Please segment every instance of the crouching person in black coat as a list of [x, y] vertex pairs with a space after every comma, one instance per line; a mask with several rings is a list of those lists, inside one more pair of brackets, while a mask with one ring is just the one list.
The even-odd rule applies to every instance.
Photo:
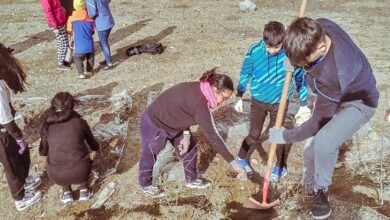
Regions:
[[[91, 197], [92, 193], [88, 188], [88, 180], [92, 167], [92, 161], [90, 158], [90, 150], [96, 151], [99, 149], [99, 145], [95, 139], [88, 124], [74, 109], [76, 101], [70, 93], [66, 92], [58, 92], [51, 101], [51, 106], [45, 113], [43, 126], [40, 131], [41, 139], [39, 151], [41, 156], [47, 156], [47, 160], [48, 164], [47, 169], [48, 177], [55, 183], [61, 186], [63, 190], [61, 201], [65, 204], [72, 202], [73, 200], [71, 185], [76, 184], [80, 184], [80, 194], [79, 201], [83, 201], [87, 200]], [[86, 142], [90, 146], [87, 148]]]

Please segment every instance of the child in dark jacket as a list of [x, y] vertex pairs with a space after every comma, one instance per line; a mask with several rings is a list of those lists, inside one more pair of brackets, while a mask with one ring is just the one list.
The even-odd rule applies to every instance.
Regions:
[[[246, 89], [248, 81], [250, 83], [251, 93], [250, 128], [248, 136], [243, 141], [238, 154], [239, 160], [249, 176], [253, 172], [248, 163], [248, 160], [255, 149], [257, 149], [265, 162], [266, 160], [261, 152], [266, 153], [262, 147], [262, 142], [268, 138], [268, 131], [275, 123], [286, 74], [283, 68], [283, 64], [286, 56], [282, 46], [282, 42], [285, 35], [285, 31], [284, 26], [279, 22], [275, 21], [271, 21], [265, 25], [263, 33], [263, 39], [259, 42], [252, 45], [246, 55], [241, 69], [240, 78], [237, 88], [237, 100], [235, 104], [235, 109], [239, 112], [243, 112], [242, 96]], [[299, 92], [300, 104], [299, 110], [295, 117], [306, 121], [310, 116], [311, 112], [307, 106], [307, 85], [305, 76], [302, 68], [298, 68], [292, 73], [296, 83], [297, 92]], [[270, 179], [276, 181], [287, 174], [287, 160], [292, 144], [279, 144], [276, 151], [277, 162], [272, 171]], [[287, 115], [287, 107], [283, 119], [283, 125], [286, 127], [293, 127], [293, 119]], [[270, 119], [266, 130], [262, 135], [263, 125], [268, 114]], [[288, 99], [292, 98], [294, 85], [290, 84], [288, 95]]]
[[16, 60], [10, 53], [11, 51], [2, 44], [0, 44], [0, 161], [3, 167], [4, 171], [12, 196], [15, 201], [16, 210], [21, 211], [29, 207], [37, 202], [41, 199], [41, 191], [32, 191], [37, 188], [41, 183], [40, 178], [28, 178], [30, 163], [30, 155], [28, 145], [23, 136], [22, 132], [14, 121], [15, 111], [11, 103], [11, 98], [10, 89], [15, 93], [26, 91], [25, 90], [24, 86], [26, 78], [26, 74]]
[[298, 142], [307, 139], [304, 151], [304, 185], [314, 190], [315, 195], [311, 211], [314, 219], [325, 219], [330, 216], [331, 210], [327, 190], [332, 181], [333, 172], [336, 164], [340, 145], [348, 139], [365, 124], [369, 121], [374, 114], [378, 104], [379, 93], [376, 87], [376, 81], [370, 65], [366, 57], [345, 31], [335, 23], [326, 19], [319, 19], [315, 20], [305, 17], [294, 21], [287, 30], [283, 45], [289, 59], [294, 66], [301, 66], [305, 67], [308, 83], [317, 96], [314, 110], [310, 119], [301, 125], [290, 129], [270, 129], [270, 141], [279, 144]]
[[71, 185], [76, 184], [80, 184], [80, 194], [79, 201], [84, 201], [89, 199], [92, 193], [88, 188], [88, 179], [91, 172], [92, 164], [90, 157], [90, 150], [97, 151], [100, 146], [94, 138], [90, 128], [87, 123], [74, 109], [76, 102], [72, 95], [67, 92], [58, 92], [51, 101], [51, 107], [45, 113], [44, 120], [44, 124], [41, 130], [41, 140], [39, 150], [41, 156], [47, 156], [47, 160], [48, 164], [47, 169], [48, 177], [55, 183], [61, 186], [63, 190], [61, 201], [66, 204], [73, 201]]
[[[85, 1], [75, 0], [73, 6], [75, 10], [69, 18], [68, 21], [67, 30], [72, 33], [72, 36], [74, 40], [74, 55], [73, 53], [74, 60], [78, 73], [78, 79], [84, 79], [92, 75], [92, 72], [94, 64], [94, 45], [93, 41], [94, 27], [94, 21], [88, 17], [86, 9]], [[86, 71], [84, 71], [84, 67], [83, 63], [85, 59], [87, 60], [86, 65]]]

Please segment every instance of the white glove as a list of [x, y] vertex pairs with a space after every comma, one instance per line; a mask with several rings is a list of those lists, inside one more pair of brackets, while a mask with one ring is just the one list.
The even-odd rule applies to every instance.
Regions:
[[188, 152], [189, 147], [190, 143], [190, 138], [191, 136], [189, 131], [184, 131], [183, 133], [183, 137], [180, 142], [180, 145], [178, 146], [180, 151], [179, 155], [183, 155]]
[[295, 125], [299, 126], [311, 118], [311, 111], [308, 107], [307, 105], [305, 106], [301, 106], [298, 111], [296, 115], [294, 116], [295, 120]]
[[238, 112], [242, 113], [243, 111], [243, 104], [242, 97], [238, 97], [237, 96], [236, 101], [234, 105], [234, 109]]

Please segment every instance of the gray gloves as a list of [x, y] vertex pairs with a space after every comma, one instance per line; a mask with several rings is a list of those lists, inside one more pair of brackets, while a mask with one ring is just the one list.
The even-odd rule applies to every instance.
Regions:
[[285, 129], [284, 127], [278, 128], [277, 128], [274, 127], [269, 130], [269, 141], [272, 143], [280, 144], [284, 144], [286, 143], [283, 136], [283, 133]]

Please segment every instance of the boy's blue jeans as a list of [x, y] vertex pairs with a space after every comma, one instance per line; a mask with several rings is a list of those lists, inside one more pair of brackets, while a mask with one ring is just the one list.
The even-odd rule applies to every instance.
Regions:
[[352, 136], [357, 131], [372, 118], [376, 109], [365, 105], [360, 99], [355, 101], [345, 102], [341, 104], [339, 109], [335, 116], [317, 132], [315, 136], [308, 138], [304, 147], [304, 175], [303, 179], [305, 187], [320, 189], [327, 189], [332, 182], [333, 172], [337, 161], [339, 150], [339, 146]]
[[112, 60], [111, 55], [110, 48], [108, 40], [109, 34], [110, 36], [111, 29], [110, 27], [110, 29], [102, 31], [98, 31], [98, 36], [100, 43], [101, 48], [102, 48], [105, 59], [107, 64], [112, 64]]

